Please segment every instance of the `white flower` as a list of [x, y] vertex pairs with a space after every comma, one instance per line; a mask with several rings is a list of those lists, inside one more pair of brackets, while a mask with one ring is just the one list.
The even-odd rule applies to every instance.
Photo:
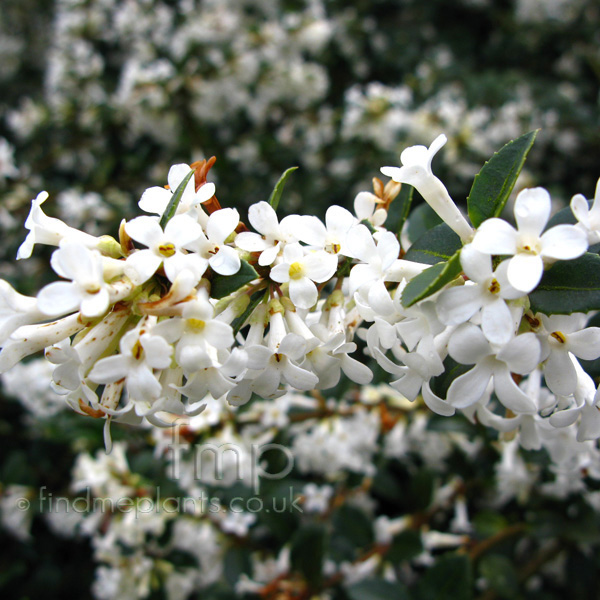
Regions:
[[580, 226], [585, 232], [588, 238], [589, 244], [595, 244], [600, 242], [600, 178], [596, 186], [594, 201], [590, 209], [587, 199], [581, 194], [574, 195], [570, 202], [571, 209], [577, 220]]
[[252, 382], [252, 388], [255, 392], [264, 397], [271, 397], [276, 393], [282, 381], [287, 383], [297, 390], [305, 391], [315, 389], [318, 383], [318, 378], [315, 374], [300, 367], [296, 363], [304, 358], [306, 347], [304, 339], [294, 333], [288, 333], [276, 349], [272, 350], [264, 346], [255, 346], [248, 354], [248, 369], [263, 370]]
[[540, 356], [540, 346], [535, 334], [530, 332], [517, 336], [500, 348], [494, 349], [486, 339], [481, 330], [472, 323], [465, 323], [457, 328], [449, 340], [448, 349], [450, 356], [463, 365], [475, 364], [473, 368], [453, 381], [448, 390], [447, 397], [448, 403], [457, 408], [464, 408], [478, 402], [484, 395], [491, 379], [493, 378], [495, 394], [504, 406], [516, 413], [534, 413], [538, 410], [535, 402], [520, 389], [513, 379], [511, 373], [528, 374], [537, 366]]
[[360, 224], [349, 231], [347, 241], [348, 247], [352, 249], [352, 256], [367, 264], [354, 265], [350, 273], [350, 294], [353, 295], [362, 285], [369, 284], [381, 279], [387, 280], [387, 272], [397, 261], [400, 249], [399, 242], [394, 234], [390, 232], [383, 232], [378, 238], [377, 244], [366, 226]]
[[126, 223], [125, 230], [132, 239], [147, 246], [148, 249], [138, 250], [127, 257], [125, 268], [125, 273], [137, 286], [151, 278], [163, 263], [165, 274], [172, 283], [181, 271], [188, 270], [192, 272], [198, 281], [206, 270], [207, 261], [196, 253], [185, 254], [182, 250], [203, 235], [201, 226], [188, 215], [177, 215], [168, 222], [163, 231], [156, 218], [144, 216], [138, 217]]
[[221, 527], [225, 533], [233, 534], [239, 537], [243, 537], [247, 535], [249, 528], [256, 520], [256, 515], [250, 513], [246, 513], [240, 510], [233, 510], [228, 512], [221, 522]]
[[[163, 215], [176, 190], [191, 170], [191, 167], [185, 164], [178, 164], [171, 166], [168, 175], [168, 181], [169, 189], [156, 186], [149, 188], [143, 193], [139, 203], [139, 207], [146, 212], [154, 214]], [[184, 213], [198, 204], [208, 201], [215, 193], [215, 187], [213, 183], [206, 183], [200, 187], [196, 193], [195, 188], [195, 181], [193, 175], [185, 188], [177, 209], [176, 214]]]
[[447, 141], [446, 136], [442, 134], [435, 139], [429, 148], [419, 145], [406, 148], [402, 153], [400, 159], [403, 167], [382, 167], [381, 172], [385, 175], [390, 177], [396, 182], [409, 184], [416, 188], [423, 198], [448, 226], [459, 235], [463, 242], [469, 241], [473, 234], [473, 230], [449, 195], [445, 185], [432, 173], [431, 166], [432, 159], [435, 155]]
[[326, 227], [317, 217], [311, 216], [302, 216], [297, 221], [297, 230], [296, 234], [299, 240], [308, 244], [317, 249], [325, 250], [332, 254], [337, 254], [348, 255], [347, 244], [347, 235], [349, 231], [355, 224], [356, 220], [350, 212], [340, 206], [335, 205], [328, 207], [325, 218]]
[[236, 245], [243, 250], [250, 252], [261, 252], [257, 263], [261, 266], [269, 266], [274, 262], [281, 250], [283, 245], [298, 241], [296, 231], [298, 216], [294, 215], [286, 217], [279, 223], [276, 211], [266, 202], [262, 201], [249, 207], [248, 217], [251, 224], [261, 235], [251, 232], [242, 232], [237, 235], [235, 241]]
[[10, 335], [23, 325], [27, 325], [44, 319], [47, 316], [38, 309], [37, 299], [32, 297], [26, 296], [19, 293], [6, 281], [0, 279], [0, 344], [3, 344]]
[[447, 325], [455, 325], [465, 322], [482, 309], [481, 321], [483, 333], [490, 342], [498, 344], [506, 344], [514, 334], [515, 326], [514, 319], [505, 300], [519, 298], [524, 294], [513, 288], [508, 281], [506, 273], [508, 264], [505, 260], [493, 273], [491, 257], [476, 250], [471, 243], [463, 247], [460, 256], [461, 264], [465, 274], [474, 283], [450, 288], [442, 292], [435, 303], [440, 320]]
[[48, 197], [48, 193], [44, 190], [33, 200], [30, 212], [25, 223], [25, 228], [29, 230], [29, 234], [19, 248], [17, 254], [17, 260], [29, 258], [36, 243], [50, 245], [58, 246], [62, 239], [66, 238], [70, 240], [84, 245], [89, 248], [95, 248], [99, 242], [98, 238], [70, 227], [61, 220], [46, 216], [41, 207]]
[[329, 485], [318, 486], [312, 482], [305, 485], [302, 491], [304, 498], [304, 509], [308, 512], [323, 514], [328, 510], [331, 497], [333, 496], [333, 488]]
[[375, 227], [381, 227], [387, 218], [388, 214], [385, 209], [377, 206], [378, 197], [374, 194], [370, 192], [359, 192], [355, 198], [354, 203], [354, 211], [359, 221], [367, 220]]
[[239, 214], [236, 209], [226, 208], [213, 212], [208, 219], [206, 225], [206, 236], [203, 231], [189, 247], [197, 252], [203, 259], [208, 260], [209, 265], [215, 272], [225, 276], [232, 275], [239, 271], [241, 264], [238, 252], [232, 247], [225, 244], [226, 240], [233, 234], [239, 222]]
[[318, 292], [315, 282], [320, 283], [328, 281], [336, 272], [338, 261], [337, 256], [323, 251], [310, 251], [306, 252], [300, 244], [294, 243], [285, 246], [283, 254], [283, 262], [271, 269], [270, 278], [274, 281], [281, 283], [289, 283], [289, 290], [290, 298], [297, 307], [309, 309], [317, 302]]
[[516, 289], [525, 293], [532, 291], [538, 284], [542, 276], [544, 264], [550, 264], [558, 260], [569, 260], [581, 256], [587, 249], [587, 237], [581, 229], [571, 225], [558, 225], [542, 233], [550, 215], [551, 201], [548, 192], [542, 187], [522, 190], [515, 201], [514, 212], [518, 230], [502, 219], [494, 218], [484, 221], [478, 229], [473, 240], [473, 247], [483, 253], [494, 255], [514, 255], [509, 261], [507, 272], [508, 281]]
[[111, 299], [108, 285], [104, 282], [103, 269], [103, 258], [99, 252], [76, 243], [66, 243], [53, 253], [51, 260], [52, 267], [58, 275], [71, 281], [62, 281], [51, 283], [40, 290], [38, 297], [38, 308], [44, 313], [51, 316], [69, 313], [79, 309], [85, 317], [95, 317], [104, 314], [110, 305]]
[[547, 386], [556, 394], [565, 395], [572, 394], [577, 384], [577, 374], [573, 355], [585, 360], [592, 360], [600, 357], [600, 328], [594, 327], [585, 327], [586, 315], [581, 314], [541, 316], [542, 321], [547, 335], [541, 336], [542, 346], [542, 357], [545, 361], [544, 366], [544, 374]]
[[230, 325], [214, 318], [214, 309], [205, 291], [201, 290], [196, 299], [187, 302], [183, 305], [182, 318], [172, 318], [161, 322], [153, 328], [153, 333], [161, 336], [171, 343], [179, 340], [176, 349], [176, 361], [188, 372], [193, 372], [207, 366], [213, 366], [208, 354], [209, 348], [222, 349], [230, 348], [234, 341], [232, 329]]
[[136, 405], [136, 412], [141, 415], [149, 411], [152, 407], [153, 401], [161, 397], [162, 387], [153, 373], [153, 369], [167, 369], [171, 364], [172, 347], [162, 337], [145, 332], [141, 329], [137, 329], [127, 332], [120, 340], [120, 354], [113, 355], [102, 359], [97, 362], [89, 374], [89, 378], [96, 383], [108, 384], [125, 378], [130, 401]]

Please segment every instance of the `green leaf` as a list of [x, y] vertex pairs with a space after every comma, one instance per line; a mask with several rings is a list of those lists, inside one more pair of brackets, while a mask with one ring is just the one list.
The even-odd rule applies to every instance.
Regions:
[[441, 556], [432, 567], [427, 570], [414, 590], [414, 597], [418, 600], [470, 600], [473, 596], [473, 586], [471, 565], [467, 555], [451, 554]]
[[533, 311], [548, 314], [570, 314], [576, 312], [587, 312], [593, 310], [600, 310], [600, 256], [589, 252], [578, 259], [558, 262], [545, 272], [539, 285], [529, 296]]
[[409, 307], [431, 295], [443, 288], [446, 284], [452, 281], [459, 276], [462, 270], [460, 262], [460, 250], [446, 262], [436, 264], [430, 267], [412, 279], [406, 286], [402, 294], [402, 306]]
[[409, 213], [413, 198], [414, 192], [414, 188], [407, 184], [402, 184], [400, 192], [396, 198], [390, 204], [387, 218], [385, 223], [388, 230], [396, 233], [399, 238], [401, 233], [401, 232]]
[[430, 385], [432, 391], [439, 397], [443, 399], [446, 398], [448, 389], [453, 381], [458, 377], [464, 374], [474, 367], [471, 365], [465, 365], [457, 362], [449, 356], [447, 356], [443, 363], [444, 367], [442, 374], [436, 377], [432, 378]]
[[211, 285], [211, 297], [218, 299], [228, 296], [250, 282], [258, 278], [258, 274], [250, 264], [242, 259], [240, 268], [236, 274], [229, 276], [225, 276], [215, 273]]
[[291, 173], [298, 169], [298, 166], [287, 169], [282, 175], [275, 186], [271, 195], [269, 199], [269, 203], [275, 211], [277, 210], [282, 193], [286, 182], [288, 178]]
[[410, 217], [408, 218], [407, 233], [410, 242], [413, 243], [419, 240], [426, 232], [443, 223], [442, 219], [437, 214], [427, 203], [424, 202], [419, 205], [410, 213]]
[[533, 145], [538, 129], [524, 135], [515, 140], [508, 143], [488, 160], [475, 178], [467, 200], [468, 214], [473, 226], [478, 227], [485, 220], [494, 217], [498, 217], [501, 213], [515, 184], [529, 151]]
[[297, 531], [292, 539], [290, 557], [292, 568], [302, 574], [310, 585], [317, 586], [320, 582], [322, 578], [322, 571], [325, 554], [325, 550], [327, 535], [323, 524], [309, 523]]
[[423, 547], [420, 532], [413, 530], [405, 530], [394, 537], [390, 548], [387, 555], [390, 560], [395, 563], [399, 563], [417, 556], [423, 552]]
[[446, 223], [442, 223], [425, 232], [408, 250], [404, 258], [416, 262], [433, 265], [443, 261], [449, 260], [463, 246], [459, 237]]
[[265, 294], [268, 294], [268, 289], [265, 293], [265, 290], [259, 290], [252, 295], [249, 303], [246, 309], [240, 316], [235, 318], [232, 322], [232, 326], [234, 335], [236, 335], [244, 325], [246, 321], [261, 302], [265, 296]]
[[382, 579], [368, 578], [345, 587], [346, 592], [350, 600], [409, 600], [410, 596], [406, 586], [398, 582], [390, 582]]
[[234, 588], [243, 573], [250, 574], [252, 570], [252, 564], [250, 558], [250, 552], [246, 548], [233, 546], [227, 550], [224, 559], [223, 568], [225, 580]]
[[160, 225], [163, 229], [170, 220], [175, 214], [187, 185], [194, 174], [195, 171], [192, 169], [181, 182], [175, 191], [160, 220]]
[[482, 557], [478, 565], [480, 574], [487, 584], [486, 588], [492, 589], [499, 595], [504, 598], [515, 598], [518, 594], [518, 579], [514, 564], [510, 559], [505, 556], [498, 554], [491, 554]]

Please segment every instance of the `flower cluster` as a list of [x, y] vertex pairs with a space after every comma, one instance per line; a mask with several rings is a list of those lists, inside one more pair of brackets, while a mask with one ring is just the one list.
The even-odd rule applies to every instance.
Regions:
[[[390, 385], [411, 402], [419, 397], [436, 413], [450, 416], [458, 410], [501, 431], [519, 430], [523, 446], [540, 449], [546, 429], [576, 426], [578, 441], [600, 438], [599, 391], [579, 362], [600, 358], [600, 328], [586, 326], [587, 315], [534, 313], [529, 295], [538, 287], [544, 271], [555, 263], [581, 258], [600, 235], [597, 218], [598, 193], [591, 209], [581, 194], [573, 197], [571, 221], [546, 228], [550, 213], [550, 195], [542, 188], [521, 190], [514, 204], [516, 228], [498, 217], [483, 219], [476, 229], [467, 221], [431, 168], [432, 159], [447, 139], [440, 135], [429, 148], [414, 145], [401, 154], [402, 167], [383, 167], [382, 172], [393, 179], [385, 185], [376, 178], [373, 193], [363, 192], [356, 197], [354, 214], [339, 206], [330, 206], [323, 222], [314, 216], [289, 215], [280, 221], [274, 209], [286, 178], [281, 179], [269, 203], [260, 201], [248, 210], [249, 229], [234, 208], [221, 208], [213, 185], [205, 180], [214, 160], [171, 167], [166, 188], [148, 188], [138, 204], [148, 215], [122, 222], [117, 238], [87, 234], [43, 213], [44, 191], [35, 199], [25, 225], [29, 232], [18, 253], [19, 260], [30, 256], [36, 244], [55, 245], [50, 265], [61, 279], [42, 288], [36, 298], [23, 296], [3, 280], [0, 367], [4, 372], [40, 349], [53, 366], [52, 385], [78, 413], [113, 420], [168, 426], [174, 415], [194, 415], [204, 409], [209, 398], [243, 406], [254, 396], [274, 400], [290, 389], [303, 392], [334, 387], [343, 373], [361, 386], [372, 381], [372, 371], [357, 357], [356, 333], [366, 353], [394, 378]], [[413, 186], [447, 224], [458, 250], [451, 260], [432, 266], [419, 261], [417, 247], [435, 254], [435, 244], [402, 249], [397, 235], [383, 226], [402, 185]], [[441, 377], [451, 374], [442, 394]], [[539, 385], [543, 374], [547, 389]]]

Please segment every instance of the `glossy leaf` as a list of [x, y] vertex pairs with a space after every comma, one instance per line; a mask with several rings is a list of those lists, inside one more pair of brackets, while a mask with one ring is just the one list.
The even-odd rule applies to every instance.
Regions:
[[282, 175], [276, 184], [273, 190], [269, 199], [269, 203], [275, 211], [277, 210], [283, 191], [286, 182], [290, 174], [299, 168], [297, 167], [291, 167], [286, 170]]
[[459, 237], [445, 222], [429, 230], [418, 239], [408, 250], [404, 258], [416, 262], [433, 265], [448, 260], [463, 246]]
[[306, 525], [297, 531], [292, 539], [290, 557], [292, 568], [302, 574], [310, 585], [314, 586], [318, 585], [322, 578], [322, 572], [327, 535], [324, 526], [319, 524], [314, 523]]
[[587, 312], [593, 310], [600, 310], [600, 256], [589, 252], [578, 259], [558, 262], [545, 272], [539, 285], [529, 296], [532, 310], [548, 314], [570, 314], [576, 312]]
[[459, 276], [462, 270], [460, 262], [460, 252], [456, 252], [449, 261], [436, 264], [430, 267], [411, 280], [404, 289], [402, 296], [402, 303], [404, 307], [409, 307], [440, 290], [447, 284]]
[[487, 161], [475, 178], [467, 200], [468, 214], [473, 225], [477, 227], [485, 220], [494, 217], [499, 217], [510, 195], [537, 134], [537, 130], [528, 133], [507, 144]]
[[175, 191], [160, 220], [160, 225], [163, 229], [170, 220], [176, 213], [177, 209], [187, 185], [193, 176], [195, 171], [192, 169], [181, 182]]
[[211, 297], [219, 299], [227, 296], [259, 277], [254, 268], [242, 259], [240, 268], [236, 274], [228, 276], [224, 276], [216, 273], [212, 279], [211, 290]]
[[350, 600], [407, 600], [411, 597], [406, 587], [399, 582], [392, 582], [381, 579], [369, 578], [350, 585], [346, 586], [346, 592]]

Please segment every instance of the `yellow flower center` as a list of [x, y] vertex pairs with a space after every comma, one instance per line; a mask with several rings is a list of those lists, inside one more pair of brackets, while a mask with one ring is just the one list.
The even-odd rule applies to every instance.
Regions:
[[496, 279], [492, 279], [488, 289], [489, 289], [490, 293], [495, 294], [499, 293], [501, 288], [499, 283]]
[[191, 318], [187, 320], [187, 324], [191, 330], [198, 333], [204, 330], [206, 324], [204, 320], [193, 318]]
[[132, 353], [133, 357], [137, 360], [140, 360], [143, 355], [144, 351], [142, 346], [139, 340], [137, 340], [132, 349]]
[[553, 331], [550, 335], [561, 344], [565, 344], [566, 342], [566, 337], [562, 332], [558, 331]]
[[96, 283], [92, 283], [94, 284], [90, 284], [85, 287], [85, 291], [87, 294], [94, 295], [100, 292], [101, 290], [101, 286]]
[[158, 250], [161, 255], [165, 257], [170, 257], [174, 255], [176, 251], [174, 244], [170, 243], [165, 243], [158, 246]]
[[301, 279], [304, 275], [304, 266], [299, 262], [295, 262], [290, 265], [289, 270], [289, 274], [290, 278], [296, 280]]

